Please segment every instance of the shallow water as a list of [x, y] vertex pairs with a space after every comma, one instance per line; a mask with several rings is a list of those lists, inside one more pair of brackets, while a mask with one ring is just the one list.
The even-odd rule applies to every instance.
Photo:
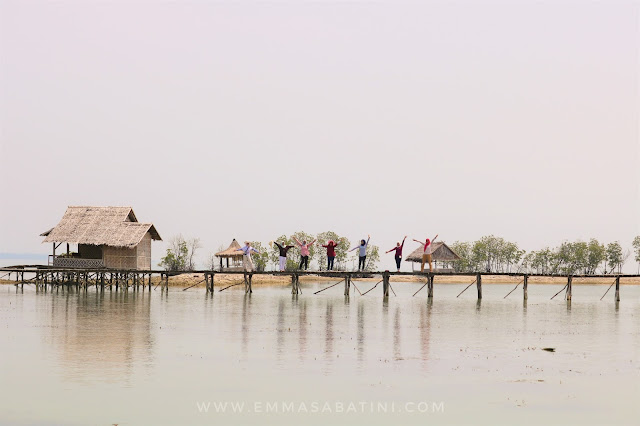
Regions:
[[[18, 294], [13, 286], [0, 286], [0, 423], [7, 424], [286, 424], [420, 424], [431, 423], [520, 424], [634, 424], [640, 414], [637, 402], [640, 392], [640, 286], [623, 286], [619, 305], [613, 301], [613, 288], [603, 301], [599, 301], [607, 286], [574, 285], [573, 300], [569, 306], [560, 295], [550, 302], [549, 298], [563, 286], [529, 285], [529, 300], [524, 304], [520, 288], [503, 300], [514, 285], [484, 285], [482, 302], [478, 304], [474, 287], [456, 298], [465, 285], [436, 284], [433, 302], [426, 299], [426, 288], [414, 298], [418, 283], [394, 283], [397, 297], [381, 298], [382, 284], [366, 296], [354, 295], [345, 300], [342, 284], [317, 295], [312, 295], [328, 283], [304, 284], [302, 296], [293, 297], [287, 287], [255, 286], [251, 297], [238, 287], [208, 297], [202, 289], [142, 292], [36, 292], [31, 286]], [[363, 293], [374, 283], [355, 283]]]

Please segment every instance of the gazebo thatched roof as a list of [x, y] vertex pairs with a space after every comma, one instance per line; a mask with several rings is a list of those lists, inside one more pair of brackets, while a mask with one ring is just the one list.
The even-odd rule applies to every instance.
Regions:
[[233, 240], [228, 248], [215, 254], [215, 256], [220, 257], [226, 258], [231, 257], [240, 257], [244, 254], [243, 253], [236, 250], [241, 248], [240, 244], [235, 240], [237, 239], [233, 239]]
[[[452, 249], [443, 242], [433, 242], [432, 245], [432, 261], [448, 262], [453, 261], [461, 259]], [[405, 258], [405, 261], [414, 262], [421, 262], [424, 248], [424, 245], [421, 245], [415, 250]]]
[[137, 246], [148, 231], [153, 240], [162, 240], [153, 224], [147, 223], [139, 223], [131, 207], [104, 207], [82, 206], [69, 206], [59, 224], [40, 235], [46, 237], [43, 243], [52, 242], [64, 242], [76, 244], [86, 244], [102, 246], [123, 247], [131, 248]]

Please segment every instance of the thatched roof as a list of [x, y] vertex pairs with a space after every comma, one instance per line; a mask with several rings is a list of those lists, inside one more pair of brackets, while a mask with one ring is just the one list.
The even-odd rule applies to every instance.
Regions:
[[237, 239], [233, 239], [233, 240], [228, 248], [215, 254], [215, 256], [220, 257], [228, 257], [241, 256], [244, 254], [241, 252], [236, 250], [241, 248], [240, 244], [235, 240]]
[[[432, 245], [432, 261], [443, 261], [448, 262], [453, 261], [461, 259], [452, 249], [443, 242], [433, 242]], [[421, 262], [424, 248], [424, 245], [421, 245], [404, 259], [405, 261], [416, 262]]]
[[66, 242], [76, 244], [102, 245], [116, 247], [136, 247], [148, 231], [154, 240], [162, 240], [154, 226], [149, 223], [139, 223], [131, 207], [103, 207], [81, 206], [69, 206], [59, 224], [40, 235], [46, 237], [43, 243], [52, 242]]

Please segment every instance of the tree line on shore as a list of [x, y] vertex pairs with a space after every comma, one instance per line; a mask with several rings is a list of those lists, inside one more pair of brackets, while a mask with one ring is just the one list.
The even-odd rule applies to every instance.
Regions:
[[[447, 266], [457, 272], [473, 272], [477, 271], [494, 272], [510, 272], [571, 275], [576, 274], [582, 274], [586, 275], [620, 273], [623, 266], [631, 255], [632, 250], [624, 250], [620, 243], [616, 241], [604, 244], [593, 238], [588, 241], [567, 241], [554, 248], [547, 247], [540, 250], [527, 252], [519, 248], [517, 243], [507, 241], [500, 237], [490, 235], [473, 242], [463, 242], [457, 241], [449, 246], [462, 258], [458, 261], [448, 263]], [[640, 272], [640, 236], [636, 236], [632, 243], [634, 257]]]
[[[620, 243], [616, 241], [604, 244], [593, 238], [588, 241], [564, 242], [556, 247], [549, 247], [528, 252], [520, 248], [518, 244], [493, 235], [489, 235], [472, 242], [459, 241], [449, 244], [450, 248], [460, 256], [460, 261], [446, 262], [441, 265], [456, 272], [509, 272], [570, 275], [581, 274], [585, 275], [619, 273], [632, 254], [640, 272], [640, 235], [634, 238], [631, 250], [624, 250]], [[335, 270], [347, 270], [351, 263], [357, 262], [358, 256], [357, 251], [349, 253], [352, 243], [348, 238], [331, 231], [322, 232], [314, 235], [299, 231], [289, 236], [283, 234], [271, 241], [293, 246], [289, 252], [286, 265], [286, 270], [294, 270], [298, 268], [300, 257], [300, 249], [295, 240], [311, 242], [317, 240], [310, 248], [310, 262], [315, 263], [318, 270], [326, 270], [327, 260], [326, 248], [320, 247], [330, 239], [337, 243], [335, 265]], [[199, 238], [184, 239], [180, 234], [170, 239], [167, 251], [158, 266], [170, 271], [188, 271], [196, 269], [195, 261], [197, 252], [202, 248]], [[277, 247], [270, 243], [265, 244], [255, 241], [250, 244], [261, 254], [255, 254], [253, 260], [257, 270], [277, 269], [279, 252]], [[380, 257], [379, 247], [371, 243], [368, 248], [365, 270], [370, 271], [376, 270]], [[206, 268], [216, 269], [219, 261], [212, 253], [208, 258]], [[221, 246], [219, 252], [227, 247]]]

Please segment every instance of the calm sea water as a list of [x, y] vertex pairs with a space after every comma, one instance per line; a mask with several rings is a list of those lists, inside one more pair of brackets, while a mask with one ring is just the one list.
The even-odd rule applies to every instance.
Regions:
[[[427, 302], [426, 290], [412, 298], [419, 284], [398, 283], [393, 286], [397, 294], [383, 301], [381, 284], [368, 295], [344, 298], [342, 284], [317, 295], [311, 294], [328, 283], [303, 284], [303, 294], [295, 298], [286, 287], [256, 286], [250, 297], [237, 287], [208, 297], [202, 289], [174, 289], [162, 296], [160, 290], [144, 293], [51, 292], [38, 294], [31, 286], [18, 294], [13, 286], [0, 286], [0, 424], [152, 425], [167, 424], [462, 424], [636, 424], [640, 415], [640, 286], [623, 286], [619, 305], [613, 301], [613, 290], [600, 302], [605, 286], [574, 286], [574, 300], [569, 306], [561, 297], [549, 300], [562, 286], [530, 285], [528, 302], [524, 304], [520, 288], [504, 301], [503, 297], [513, 285], [485, 285], [482, 303], [476, 301], [475, 287], [456, 298], [465, 285], [436, 285], [434, 301]], [[362, 292], [373, 283], [356, 283]]]

